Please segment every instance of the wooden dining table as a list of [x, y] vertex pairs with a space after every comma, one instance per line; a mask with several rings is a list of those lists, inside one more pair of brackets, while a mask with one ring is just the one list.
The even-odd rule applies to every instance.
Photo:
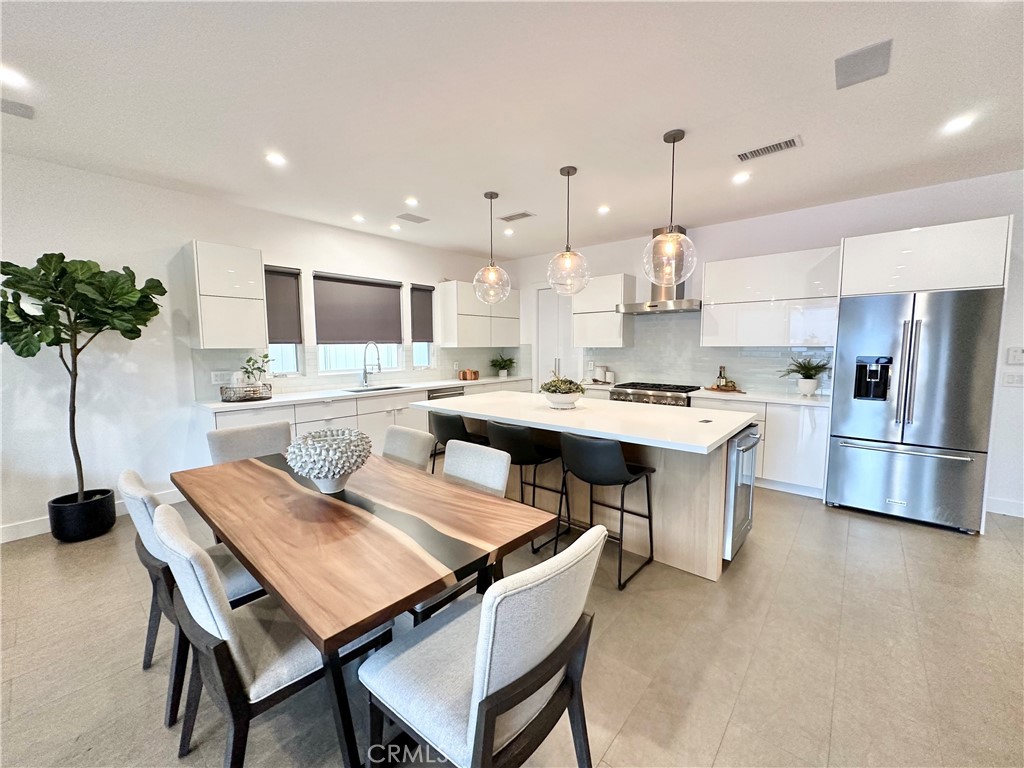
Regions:
[[554, 528], [555, 517], [547, 512], [477, 490], [376, 455], [351, 476], [343, 492], [322, 494], [310, 479], [294, 474], [281, 453], [173, 473], [170, 479], [209, 526], [296, 623], [322, 654], [331, 704], [345, 768], [355, 768], [360, 762], [338, 649], [474, 572], [480, 575], [482, 589], [494, 562]]

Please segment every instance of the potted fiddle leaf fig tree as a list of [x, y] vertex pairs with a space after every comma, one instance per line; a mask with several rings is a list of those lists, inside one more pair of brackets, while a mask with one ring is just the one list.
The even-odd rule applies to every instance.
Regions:
[[68, 429], [77, 482], [77, 491], [51, 500], [48, 504], [52, 535], [60, 541], [81, 541], [105, 534], [115, 523], [114, 497], [111, 489], [86, 489], [76, 430], [76, 403], [82, 353], [104, 332], [115, 331], [128, 341], [139, 338], [143, 328], [160, 312], [154, 297], [163, 296], [167, 291], [159, 280], [152, 278], [137, 286], [135, 273], [127, 267], [120, 271], [103, 271], [97, 262], [89, 260], [66, 260], [63, 253], [48, 253], [41, 256], [31, 268], [4, 261], [0, 263], [0, 273], [4, 278], [0, 288], [0, 342], [8, 345], [16, 356], [33, 358], [45, 347], [55, 348], [69, 379]]

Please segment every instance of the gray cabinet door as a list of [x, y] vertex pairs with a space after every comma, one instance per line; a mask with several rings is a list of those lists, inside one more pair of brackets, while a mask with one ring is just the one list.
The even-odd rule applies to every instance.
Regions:
[[[906, 359], [910, 349], [910, 333], [913, 318], [914, 293], [842, 298], [840, 302], [837, 349], [833, 370], [834, 377], [831, 434], [835, 435], [888, 442], [900, 442], [902, 435], [901, 415], [903, 406], [901, 392]], [[857, 357], [893, 357], [890, 385], [885, 400], [854, 399]]]
[[1003, 288], [917, 293], [914, 312], [912, 352], [909, 362], [903, 442], [910, 445], [939, 447], [964, 451], [986, 452], [987, 448], [998, 348]]

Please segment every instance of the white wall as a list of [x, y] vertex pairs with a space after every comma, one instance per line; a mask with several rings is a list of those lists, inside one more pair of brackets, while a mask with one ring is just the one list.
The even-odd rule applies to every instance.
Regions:
[[[1006, 368], [1006, 347], [1024, 345], [1024, 264], [1022, 260], [1022, 221], [1022, 188], [1024, 173], [1016, 171], [710, 226], [693, 228], [688, 231], [703, 262], [837, 245], [843, 237], [1011, 214], [1015, 216], [1009, 275], [1001, 333], [998, 383], [1007, 369], [1022, 373], [1021, 367]], [[1024, 516], [1024, 390], [998, 385], [995, 393], [987, 500], [988, 511]], [[517, 286], [523, 288], [522, 337], [524, 343], [536, 339], [536, 286], [544, 284], [549, 253], [505, 264]], [[622, 272], [640, 274], [640, 259], [648, 237], [642, 236], [630, 240], [582, 248], [594, 275]], [[687, 284], [687, 296], [699, 297], [701, 293], [701, 268]], [[638, 300], [647, 300], [650, 288], [642, 273], [637, 280]]]
[[[129, 265], [141, 278], [157, 277], [168, 287], [161, 313], [134, 343], [112, 333], [99, 337], [83, 356], [79, 395], [79, 433], [88, 487], [113, 487], [122, 468], [135, 467], [154, 490], [169, 491], [171, 471], [209, 463], [202, 441], [194, 432], [192, 359], [187, 337], [186, 282], [174, 256], [188, 240], [199, 239], [262, 249], [266, 263], [335, 272], [431, 284], [445, 277], [471, 279], [482, 260], [327, 226], [12, 155], [3, 154], [3, 259], [29, 265], [43, 252], [62, 251], [70, 258], [92, 258], [109, 269]], [[0, 354], [2, 369], [2, 442], [0, 512], [4, 540], [46, 531], [46, 500], [74, 490], [74, 472], [66, 431], [67, 377], [54, 351], [45, 350], [33, 360], [19, 359], [4, 345]], [[303, 328], [309, 339], [313, 331], [309, 311]]]

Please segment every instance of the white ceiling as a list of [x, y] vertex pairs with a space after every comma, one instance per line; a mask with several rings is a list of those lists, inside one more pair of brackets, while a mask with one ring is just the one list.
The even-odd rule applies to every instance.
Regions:
[[[669, 149], [660, 138], [667, 129], [685, 128], [688, 136], [678, 149], [677, 223], [698, 226], [1013, 169], [1022, 168], [1022, 5], [1018, 3], [606, 3], [600, 4], [486, 3], [6, 3], [2, 7], [3, 61], [30, 78], [29, 90], [3, 94], [36, 106], [35, 121], [3, 117], [4, 150], [386, 236], [407, 195], [419, 197], [426, 225], [404, 224], [398, 239], [476, 254], [487, 249], [486, 190], [497, 190], [496, 216], [527, 209], [538, 216], [516, 224], [513, 238], [495, 237], [499, 260], [559, 250], [564, 238], [564, 183], [558, 167], [573, 163], [574, 246], [638, 237], [667, 222]], [[887, 38], [895, 38], [889, 76], [835, 91], [833, 59]], [[805, 147], [742, 164], [753, 176], [742, 188], [729, 181], [740, 168], [735, 153], [801, 134]], [[945, 121], [967, 111], [978, 115], [972, 128], [953, 137], [940, 134]], [[281, 151], [290, 163], [279, 170], [263, 161], [267, 150]], [[602, 203], [613, 209], [604, 218], [595, 212]], [[361, 226], [350, 219], [357, 211], [367, 218]]]

